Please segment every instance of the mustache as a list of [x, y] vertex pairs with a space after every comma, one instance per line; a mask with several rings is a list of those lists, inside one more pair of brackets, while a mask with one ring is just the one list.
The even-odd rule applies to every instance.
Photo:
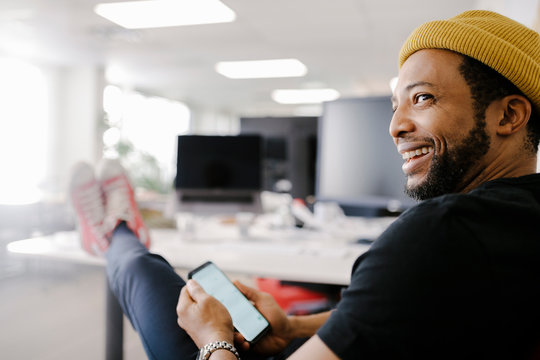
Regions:
[[428, 137], [417, 137], [413, 135], [409, 134], [406, 135], [398, 138], [397, 141], [397, 145], [402, 144], [400, 143], [419, 142], [424, 142], [432, 144], [434, 147], [435, 143], [433, 139]]

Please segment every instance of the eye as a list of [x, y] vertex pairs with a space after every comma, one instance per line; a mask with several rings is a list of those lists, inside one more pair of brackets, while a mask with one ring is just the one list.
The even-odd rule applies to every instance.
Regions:
[[420, 103], [433, 99], [433, 95], [424, 93], [419, 94], [415, 95], [414, 100], [415, 98], [415, 103]]

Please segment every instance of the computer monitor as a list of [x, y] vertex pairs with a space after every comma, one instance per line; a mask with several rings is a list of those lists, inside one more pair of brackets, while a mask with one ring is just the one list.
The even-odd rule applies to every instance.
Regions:
[[295, 198], [304, 198], [315, 194], [315, 172], [317, 153], [317, 131], [318, 117], [294, 116], [287, 117], [240, 117], [240, 130], [242, 134], [260, 134], [263, 138], [264, 145], [263, 162], [263, 179], [262, 184], [264, 190], [281, 192], [288, 190], [277, 185], [284, 180], [289, 181], [292, 187], [288, 192]]
[[178, 201], [177, 211], [188, 211], [203, 214], [247, 212], [261, 212], [260, 198], [262, 170], [261, 166], [262, 138], [257, 135], [223, 136], [181, 135], [178, 137], [177, 164], [177, 173], [175, 181], [175, 185]]
[[388, 130], [392, 115], [390, 96], [342, 99], [325, 103], [323, 114], [319, 123], [316, 199], [337, 201], [344, 208], [350, 209], [349, 215], [356, 209], [366, 214], [384, 213], [384, 210], [401, 210], [414, 205], [414, 201], [407, 197], [403, 191], [406, 179], [401, 169], [403, 160], [397, 151]]

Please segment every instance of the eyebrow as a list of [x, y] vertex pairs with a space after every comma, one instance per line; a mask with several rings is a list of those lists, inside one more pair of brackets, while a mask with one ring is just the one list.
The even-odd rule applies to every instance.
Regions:
[[[432, 83], [424, 81], [419, 81], [410, 84], [405, 87], [405, 91], [408, 92], [414, 88], [420, 86], [425, 86], [434, 87], [436, 86]], [[392, 103], [396, 103], [396, 99], [395, 95], [392, 95], [391, 99]]]

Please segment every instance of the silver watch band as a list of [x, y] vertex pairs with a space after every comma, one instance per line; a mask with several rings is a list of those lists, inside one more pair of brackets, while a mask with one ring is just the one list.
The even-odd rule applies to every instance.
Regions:
[[237, 360], [241, 360], [239, 354], [235, 347], [231, 344], [225, 341], [218, 341], [211, 343], [207, 344], [201, 348], [198, 355], [197, 360], [208, 360], [212, 353], [220, 349], [228, 350], [236, 356]]

